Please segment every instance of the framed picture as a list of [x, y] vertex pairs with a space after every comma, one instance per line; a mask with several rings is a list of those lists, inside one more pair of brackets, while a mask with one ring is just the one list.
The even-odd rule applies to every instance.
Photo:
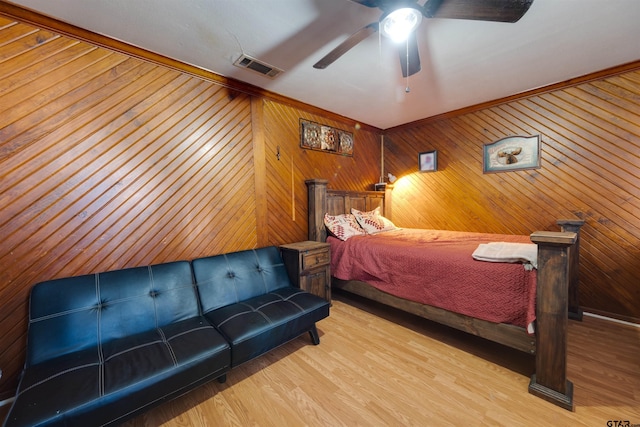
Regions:
[[489, 144], [485, 144], [483, 148], [483, 173], [491, 173], [505, 171], [509, 171], [540, 168], [541, 164], [540, 159], [540, 135], [532, 136], [512, 136], [504, 138]]
[[437, 150], [419, 153], [418, 160], [419, 170], [423, 172], [432, 172], [437, 171]]
[[354, 142], [353, 138], [353, 134], [349, 132], [302, 119], [300, 119], [300, 143], [302, 148], [349, 156], [353, 155]]

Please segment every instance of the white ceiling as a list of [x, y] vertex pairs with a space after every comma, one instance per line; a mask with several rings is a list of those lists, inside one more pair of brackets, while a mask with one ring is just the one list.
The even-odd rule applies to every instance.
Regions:
[[[379, 19], [380, 11], [345, 0], [11, 0], [18, 4], [64, 21], [265, 89], [379, 128], [384, 129], [562, 81], [640, 59], [640, 0], [536, 0], [517, 24], [444, 19], [423, 20], [418, 33], [422, 70], [407, 80], [402, 77], [396, 49], [389, 40], [372, 35], [324, 70], [313, 69], [313, 64], [358, 29]], [[286, 71], [274, 80], [232, 65], [242, 52]]]

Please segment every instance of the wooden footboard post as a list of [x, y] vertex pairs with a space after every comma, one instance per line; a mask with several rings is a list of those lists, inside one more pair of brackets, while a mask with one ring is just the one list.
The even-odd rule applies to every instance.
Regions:
[[324, 214], [326, 211], [326, 193], [328, 180], [324, 179], [309, 179], [304, 181], [308, 188], [308, 239], [311, 241], [325, 242], [326, 238], [326, 229], [324, 225]]
[[567, 380], [567, 350], [569, 266], [569, 248], [577, 242], [577, 234], [573, 232], [560, 232], [538, 231], [531, 234], [531, 240], [538, 245], [537, 297], [536, 304], [536, 372], [532, 376], [529, 387], [529, 392], [552, 403], [569, 410], [573, 410], [573, 384]]
[[566, 232], [573, 232], [577, 234], [576, 243], [569, 248], [569, 275], [568, 306], [568, 315], [570, 319], [578, 320], [582, 321], [583, 313], [579, 304], [579, 259], [580, 237], [580, 229], [584, 224], [584, 220], [568, 219], [561, 219], [556, 222], [561, 227], [561, 231]]

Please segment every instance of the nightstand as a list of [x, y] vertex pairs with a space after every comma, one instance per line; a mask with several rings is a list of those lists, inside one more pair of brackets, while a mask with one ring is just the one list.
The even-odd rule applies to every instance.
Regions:
[[310, 241], [304, 241], [280, 246], [281, 253], [290, 279], [293, 284], [311, 293], [319, 296], [331, 302], [331, 282], [330, 259], [330, 245], [326, 243]]

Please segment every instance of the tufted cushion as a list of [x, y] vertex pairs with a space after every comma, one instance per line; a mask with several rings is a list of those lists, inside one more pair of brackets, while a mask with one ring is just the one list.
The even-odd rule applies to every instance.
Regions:
[[29, 340], [27, 364], [33, 364], [69, 353], [96, 347], [112, 340], [149, 330], [200, 315], [199, 308], [189, 262], [180, 261], [152, 266], [139, 267], [48, 281], [36, 285], [32, 290], [30, 302]]
[[110, 341], [101, 348], [86, 349], [65, 357], [56, 358], [31, 366], [22, 378], [13, 410], [7, 420], [7, 427], [15, 425], [30, 426], [55, 422], [67, 425], [100, 425], [106, 422], [122, 420], [148, 407], [181, 394], [197, 385], [223, 375], [230, 368], [230, 356], [229, 343], [202, 317], [196, 317], [165, 326], [157, 329]]
[[294, 287], [286, 287], [254, 298], [214, 310], [205, 314], [208, 319], [225, 336], [232, 346], [232, 368], [257, 356], [279, 345], [289, 341], [308, 331], [318, 321], [329, 315], [329, 303], [324, 299]]
[[329, 303], [322, 298], [292, 286], [288, 276], [279, 251], [275, 246], [197, 259], [192, 262], [194, 273], [204, 315], [225, 337], [231, 343], [232, 367], [244, 362], [315, 328], [315, 322], [329, 315]]
[[98, 425], [116, 420], [121, 421], [143, 409], [180, 394], [196, 385], [224, 375], [230, 366], [230, 346], [220, 333], [201, 315], [190, 264], [184, 261], [53, 280], [35, 285], [31, 293], [26, 369], [19, 385], [17, 396], [6, 423], [7, 427], [56, 423], [75, 425]]
[[268, 247], [259, 249], [242, 251], [197, 259], [192, 261], [193, 270], [201, 302], [203, 313], [221, 307], [261, 295], [283, 287], [291, 286], [287, 273], [278, 248], [274, 247]]
[[[196, 260], [192, 263], [183, 261], [54, 280], [34, 285], [30, 299], [27, 357], [17, 394], [5, 423], [5, 427], [45, 425], [116, 425], [142, 411], [179, 395], [214, 378], [223, 379], [230, 368], [309, 331], [314, 345], [319, 342], [315, 322], [329, 315], [329, 302], [292, 286], [278, 249], [271, 247]], [[199, 277], [197, 291], [193, 276]], [[204, 306], [208, 314], [202, 315]]]

